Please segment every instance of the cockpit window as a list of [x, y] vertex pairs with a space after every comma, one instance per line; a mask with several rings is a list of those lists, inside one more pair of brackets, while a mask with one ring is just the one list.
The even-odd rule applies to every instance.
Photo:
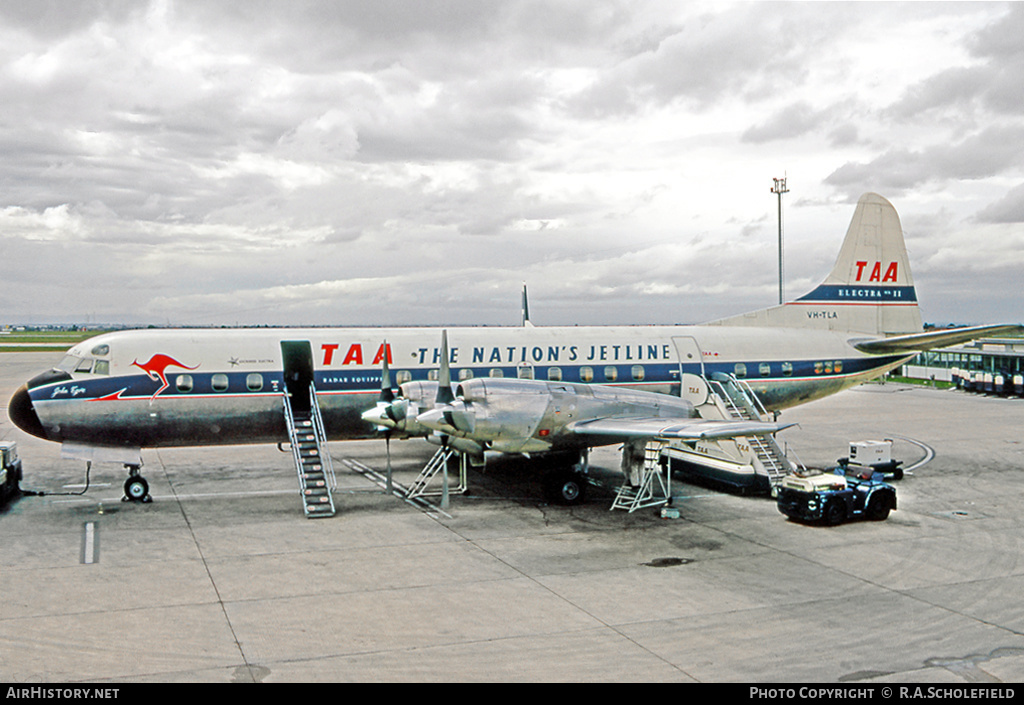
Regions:
[[91, 354], [98, 357], [108, 355], [110, 350], [109, 345], [105, 344], [101, 344], [96, 346], [92, 349]]
[[109, 367], [110, 363], [106, 360], [96, 360], [93, 370], [93, 373], [99, 375], [109, 375]]
[[77, 373], [90, 373], [92, 369], [93, 359], [86, 358], [81, 360], [74, 370]]
[[65, 372], [71, 372], [75, 370], [82, 358], [72, 355], [65, 355], [60, 362], [56, 365], [54, 369]]

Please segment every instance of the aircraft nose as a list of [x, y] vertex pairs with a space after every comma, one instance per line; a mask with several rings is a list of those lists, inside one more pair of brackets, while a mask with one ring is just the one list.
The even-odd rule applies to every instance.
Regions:
[[23, 431], [37, 437], [48, 440], [45, 430], [35, 410], [30, 396], [28, 392], [28, 385], [22, 385], [14, 394], [9, 402], [8, 411], [9, 417], [14, 424]]

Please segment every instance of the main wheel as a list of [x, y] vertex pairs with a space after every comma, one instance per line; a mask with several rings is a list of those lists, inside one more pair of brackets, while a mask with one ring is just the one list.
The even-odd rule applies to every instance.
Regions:
[[569, 506], [581, 504], [585, 501], [587, 483], [585, 476], [577, 472], [564, 471], [551, 473], [545, 480], [545, 493], [549, 501]]

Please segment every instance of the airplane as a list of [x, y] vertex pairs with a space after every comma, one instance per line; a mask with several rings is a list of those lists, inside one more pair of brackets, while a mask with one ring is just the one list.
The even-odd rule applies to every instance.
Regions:
[[[148, 501], [148, 486], [140, 474], [142, 448], [288, 442], [286, 414], [292, 406], [318, 405], [327, 441], [378, 438], [383, 416], [363, 414], [380, 406], [384, 362], [393, 369], [396, 383], [423, 409], [435, 393], [442, 359], [462, 386], [462, 404], [481, 408], [474, 395], [505, 396], [534, 411], [520, 447], [499, 443], [493, 450], [534, 454], [558, 447], [543, 419], [539, 397], [567, 396], [579, 405], [585, 397], [615, 391], [626, 405], [631, 391], [648, 393], [639, 404], [649, 417], [654, 395], [677, 421], [691, 416], [684, 405], [672, 405], [691, 390], [690, 380], [726, 373], [747, 381], [770, 413], [815, 400], [880, 376], [912, 359], [918, 352], [1021, 329], [1019, 325], [989, 325], [924, 332], [898, 214], [890, 201], [872, 192], [860, 197], [833, 269], [820, 285], [800, 298], [758, 311], [691, 326], [534, 326], [525, 311], [523, 325], [516, 327], [472, 327], [447, 329], [452, 348], [442, 351], [437, 328], [183, 329], [129, 330], [102, 334], [71, 347], [57, 366], [32, 378], [13, 394], [7, 410], [13, 423], [28, 434], [62, 444], [63, 457], [122, 462], [127, 467], [126, 498]], [[571, 434], [605, 440], [616, 421], [600, 405], [589, 419], [577, 419]], [[476, 443], [467, 426], [441, 425], [434, 413], [401, 432], [420, 434], [448, 429], [452, 444]], [[459, 409], [450, 386], [439, 417]]]

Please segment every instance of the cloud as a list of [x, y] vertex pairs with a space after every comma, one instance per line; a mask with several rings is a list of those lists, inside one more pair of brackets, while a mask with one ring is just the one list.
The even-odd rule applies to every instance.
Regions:
[[[516, 322], [520, 282], [529, 280], [536, 314], [551, 323], [705, 320], [770, 303], [774, 296], [774, 205], [769, 180], [787, 170], [794, 193], [786, 214], [795, 280], [810, 282], [835, 254], [820, 233], [842, 235], [849, 213], [841, 202], [873, 189], [893, 199], [930, 258], [929, 234], [948, 244], [970, 237], [978, 223], [1019, 223], [1021, 144], [1019, 37], [1023, 13], [1016, 5], [721, 3], [452, 0], [432, 2], [170, 0], [74, 3], [38, 1], [0, 3], [0, 87], [5, 110], [0, 126], [0, 237], [12, 276], [0, 281], [7, 315], [73, 319], [84, 314], [138, 322], [363, 323]], [[953, 228], [946, 232], [927, 216], [947, 203]]]
[[1015, 187], [1005, 194], [1002, 198], [979, 211], [977, 216], [979, 221], [985, 223], [1024, 223], [1024, 184]]
[[1016, 167], [1024, 157], [1024, 121], [1019, 124], [993, 126], [967, 137], [956, 144], [932, 144], [920, 150], [895, 147], [867, 163], [847, 163], [836, 170], [826, 178], [825, 182], [852, 193], [879, 188], [891, 194], [898, 194], [921, 185], [956, 180], [977, 180], [999, 175]]
[[789, 139], [802, 136], [817, 129], [824, 123], [829, 122], [830, 118], [829, 111], [823, 111], [815, 110], [807, 101], [800, 101], [786, 107], [772, 115], [765, 121], [746, 130], [741, 137], [742, 142], [762, 143], [777, 140]]

